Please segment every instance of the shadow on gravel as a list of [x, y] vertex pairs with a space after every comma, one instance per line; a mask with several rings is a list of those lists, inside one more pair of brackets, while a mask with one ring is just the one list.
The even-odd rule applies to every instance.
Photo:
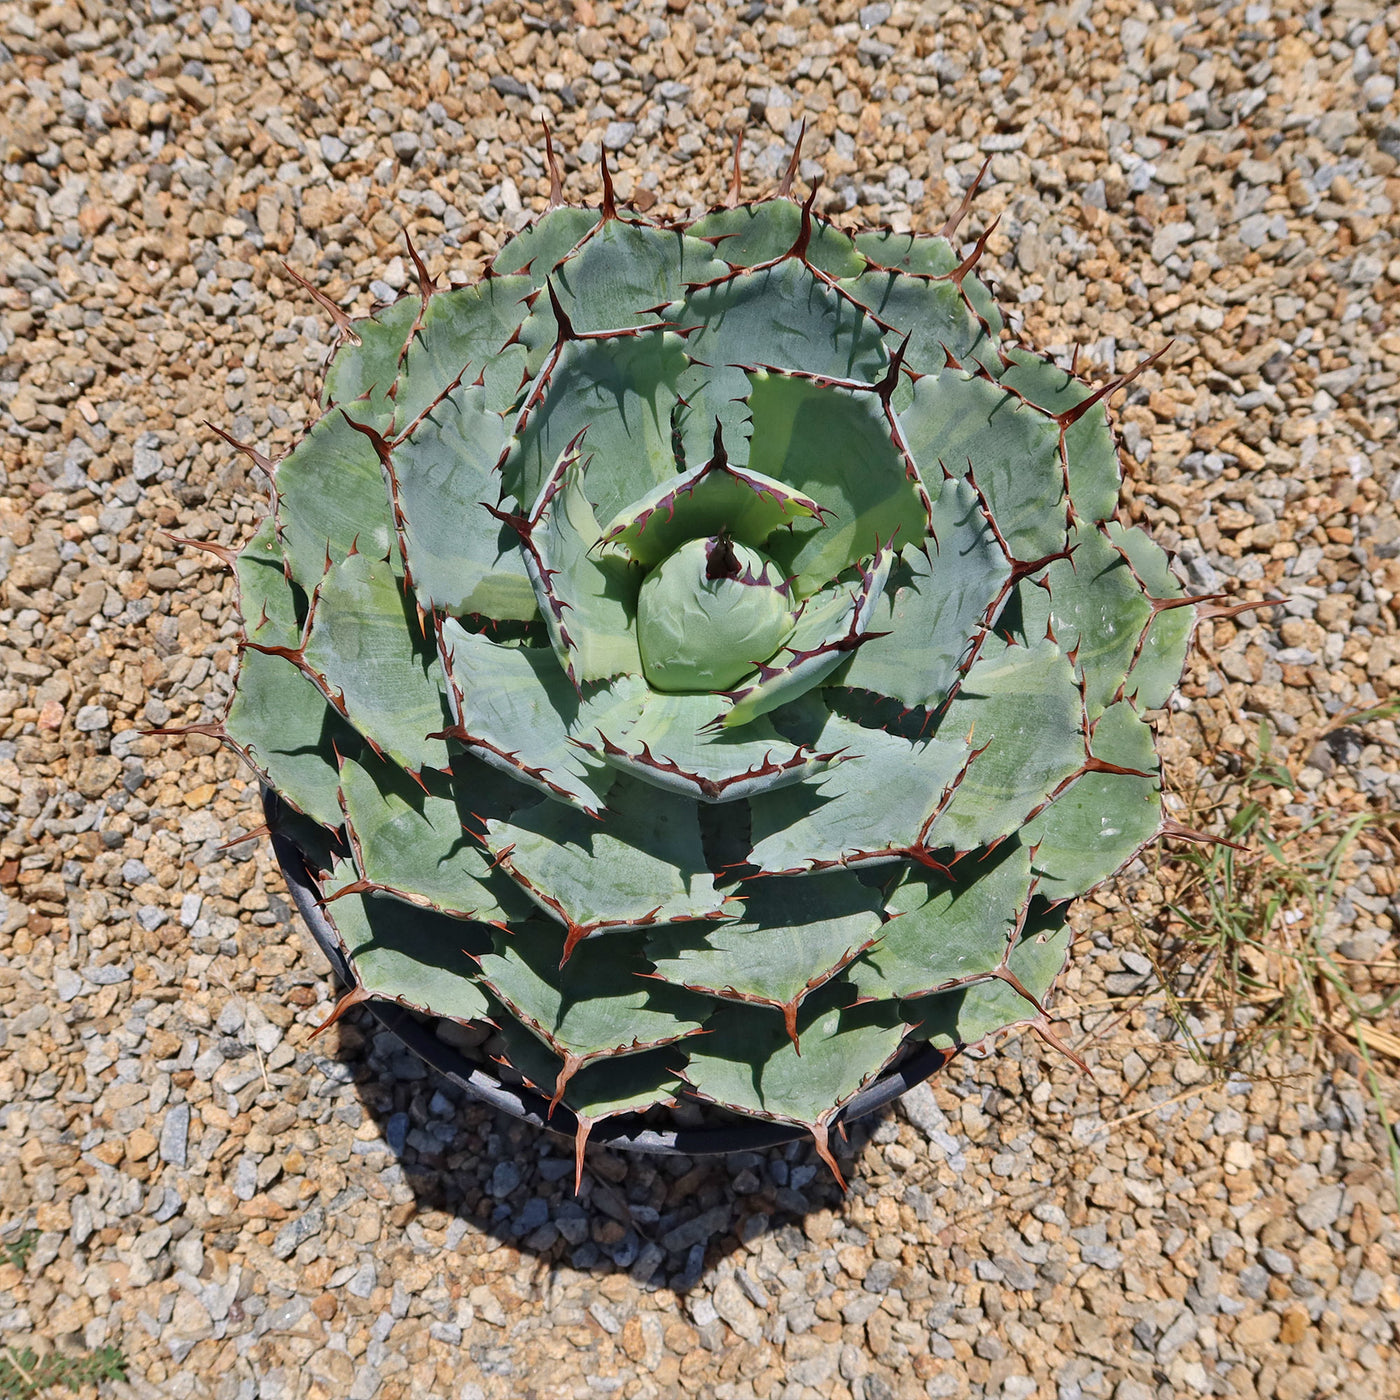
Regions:
[[[600, 1275], [628, 1274], [636, 1285], [667, 1286], [682, 1295], [699, 1283], [712, 1244], [725, 1256], [770, 1234], [788, 1257], [810, 1246], [802, 1223], [813, 1211], [841, 1212], [844, 1195], [807, 1140], [720, 1156], [657, 1155], [588, 1146], [578, 1193], [574, 1195], [574, 1139], [511, 1117], [473, 1098], [465, 1089], [427, 1065], [363, 1007], [355, 1007], [314, 1043], [316, 1064], [326, 1077], [319, 1089], [339, 1101], [331, 1112], [356, 1130], [351, 1156], [363, 1156], [394, 1198], [406, 1186], [414, 1209], [401, 1208], [403, 1225], [416, 1213], [437, 1209], [455, 1217], [446, 1240], [451, 1249], [473, 1228], [551, 1268], [562, 1265]], [[833, 1135], [833, 1148], [856, 1196], [867, 1189], [850, 1167], [869, 1142], [894, 1141], [898, 1122], [885, 1107]], [[350, 1207], [365, 1189], [351, 1184], [329, 1211]], [[849, 1225], [841, 1243], [851, 1243]]]

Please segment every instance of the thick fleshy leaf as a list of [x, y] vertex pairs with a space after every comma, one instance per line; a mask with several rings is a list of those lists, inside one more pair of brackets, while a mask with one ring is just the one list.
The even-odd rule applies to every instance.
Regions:
[[[1154, 610], [1137, 656], [1126, 682], [1125, 695], [1143, 709], [1162, 708], [1179, 682], [1196, 620], [1195, 609], [1189, 605]], [[1110, 522], [1105, 527], [1108, 540], [1128, 558], [1135, 574], [1152, 598], [1160, 601], [1186, 597], [1184, 588], [1174, 573], [1168, 555], [1141, 530]]]
[[[902, 1005], [905, 1017], [914, 1025], [913, 1037], [944, 1047], [974, 1046], [998, 1032], [1025, 1026], [1039, 1018], [1038, 1010], [1008, 979], [990, 977], [950, 991], [905, 1001]], [[1071, 939], [1063, 908], [1053, 911], [1031, 911], [1006, 966], [1017, 982], [1043, 1005], [1066, 963]]]
[[456, 388], [421, 421], [410, 436], [393, 448], [394, 488], [402, 520], [404, 551], [416, 591], [423, 603], [455, 615], [482, 615], [498, 620], [530, 620], [538, 614], [535, 596], [521, 556], [517, 533], [490, 513], [486, 503], [494, 503], [500, 487], [492, 474], [509, 437], [507, 420], [487, 406], [485, 390], [477, 385]]
[[398, 434], [404, 432], [455, 383], [472, 384], [481, 381], [488, 406], [504, 413], [518, 396], [525, 368], [525, 348], [508, 344], [530, 311], [526, 300], [533, 289], [530, 277], [495, 277], [469, 286], [436, 292], [430, 296], [420, 325], [409, 344], [394, 390], [393, 419]]
[[745, 681], [783, 645], [793, 633], [798, 610], [791, 589], [771, 557], [721, 534], [687, 541], [647, 574], [637, 596], [637, 637], [646, 679], [655, 690], [671, 693], [722, 692]]
[[593, 749], [603, 761], [643, 781], [700, 801], [725, 803], [804, 780], [839, 761], [840, 754], [814, 747], [822, 732], [820, 723], [795, 732], [791, 726], [781, 734], [766, 717], [735, 729], [708, 728], [716, 712], [716, 697], [702, 694], [687, 695], [652, 692], [645, 697], [640, 714], [617, 733], [597, 738]]
[[566, 1067], [565, 1060], [536, 1037], [503, 1016], [502, 1033], [506, 1043], [506, 1059], [537, 1091], [546, 1095], [560, 1094], [559, 1101], [587, 1124], [626, 1112], [639, 1112], [656, 1105], [672, 1103], [683, 1087], [676, 1070], [686, 1061], [681, 1047], [665, 1047], [590, 1061], [566, 1078], [561, 1092], [556, 1086]]
[[950, 368], [921, 377], [914, 385], [912, 403], [898, 415], [904, 439], [914, 460], [925, 474], [936, 472], [939, 464], [956, 477], [972, 475], [1015, 559], [1030, 562], [1057, 553], [1066, 547], [1058, 425], [981, 375]]
[[354, 553], [331, 567], [317, 587], [307, 639], [302, 651], [302, 666], [356, 730], [401, 766], [413, 770], [447, 767], [447, 749], [442, 739], [430, 738], [450, 722], [443, 676], [434, 646], [422, 637], [415, 602], [387, 562]]
[[567, 952], [578, 940], [616, 927], [726, 917], [729, 897], [716, 890], [714, 874], [708, 869], [695, 804], [619, 774], [607, 792], [607, 809], [598, 821], [559, 802], [545, 802], [516, 814], [510, 821], [487, 821], [487, 843], [500, 867], [547, 913], [568, 927]]
[[1161, 820], [1160, 782], [1152, 730], [1125, 701], [1106, 708], [1093, 729], [1090, 748], [1096, 759], [1133, 772], [1088, 771], [1082, 774], [1021, 832], [1021, 840], [1034, 849], [1034, 867], [1042, 879], [1038, 891], [1048, 899], [1068, 899], [1090, 890], [1117, 871], [1157, 834]]
[[933, 506], [929, 541], [924, 549], [904, 547], [870, 621], [869, 632], [875, 635], [858, 649], [836, 683], [891, 698], [907, 708], [936, 709], [953, 689], [980, 628], [995, 621], [995, 612], [1012, 570], [990, 527], [975, 492], [962, 480], [946, 479]]
[[965, 300], [955, 280], [870, 267], [857, 277], [842, 279], [841, 288], [888, 327], [887, 343], [893, 351], [909, 336], [907, 359], [911, 366], [925, 371], [946, 363], [945, 350], [959, 363], [969, 363], [979, 355], [995, 354], [995, 343]]
[[[691, 291], [684, 301], [667, 308], [663, 318], [681, 327], [697, 327], [686, 339], [687, 354], [695, 361], [677, 384], [687, 407], [680, 424], [687, 461], [702, 461], [708, 456], [716, 422], [720, 422], [734, 461], [767, 470], [741, 455], [750, 385], [743, 366], [779, 366], [784, 369], [872, 384], [880, 380], [889, 366], [879, 327], [858, 306], [831, 289], [798, 260], [789, 259], [768, 268], [741, 273]], [[802, 483], [779, 476], [800, 488]]]
[[880, 893], [849, 872], [839, 870], [795, 879], [774, 878], [751, 881], [743, 885], [744, 911], [738, 923], [715, 926], [694, 924], [656, 930], [647, 939], [646, 950], [659, 975], [670, 982], [728, 999], [772, 1005], [782, 1010], [795, 1031], [796, 1010], [805, 996], [848, 966], [881, 932]]
[[783, 650], [758, 669], [756, 679], [726, 693], [732, 704], [719, 718], [724, 728], [737, 728], [770, 711], [797, 700], [835, 671], [865, 638], [887, 582], [894, 557], [893, 549], [887, 544], [861, 568], [854, 582], [840, 581], [807, 598]]
[[[773, 199], [712, 211], [689, 227], [689, 234], [714, 241], [716, 257], [735, 267], [749, 268], [785, 256], [795, 248], [802, 233], [803, 213], [801, 206], [789, 199]], [[850, 237], [819, 216], [811, 216], [809, 240], [802, 256], [809, 265], [835, 278], [856, 276], [865, 265]]]
[[805, 518], [821, 519], [822, 505], [788, 485], [748, 468], [735, 467], [724, 458], [713, 457], [699, 468], [664, 481], [620, 512], [604, 531], [604, 541], [626, 551], [637, 562], [651, 566], [661, 561], [687, 540], [714, 536], [723, 530], [736, 541], [758, 549], [777, 528]]
[[1062, 651], [1073, 655], [1076, 672], [1083, 680], [1086, 712], [1092, 721], [1113, 701], [1132, 664], [1141, 635], [1150, 615], [1150, 607], [1128, 563], [1096, 525], [1081, 525], [1070, 532], [1071, 558], [1052, 563], [1043, 574], [1043, 586], [1021, 586], [1023, 625], [1028, 636], [1042, 637], [1048, 629]]
[[577, 446], [566, 448], [534, 506], [523, 533], [526, 567], [559, 662], [576, 685], [641, 673], [642, 665], [633, 621], [641, 572], [623, 558], [598, 550], [601, 532], [585, 490], [585, 462]]
[[[237, 684], [224, 718], [224, 734], [261, 777], [298, 811], [315, 822], [338, 827], [341, 818], [331, 788], [335, 766], [333, 744], [343, 752], [358, 752], [359, 739], [310, 680], [290, 660], [246, 646], [240, 653]], [[246, 639], [259, 645], [296, 650], [302, 641], [306, 593], [286, 578], [284, 558], [273, 517], [267, 518], [234, 562]]]
[[535, 288], [540, 288], [557, 265], [601, 220], [597, 210], [565, 206], [550, 210], [516, 234], [501, 248], [492, 264], [492, 273], [499, 276], [526, 274]]
[[1045, 641], [1030, 647], [1012, 646], [991, 637], [940, 721], [939, 736], [959, 736], [976, 754], [948, 804], [928, 831], [931, 844], [969, 851], [1016, 831], [1059, 784], [1083, 766], [1085, 756], [1080, 695], [1067, 658], [1052, 644]]
[[[962, 259], [948, 238], [941, 235], [903, 234], [887, 230], [875, 230], [855, 235], [857, 248], [873, 263], [883, 268], [935, 278], [942, 278], [955, 271]], [[999, 344], [1004, 326], [1000, 310], [987, 285], [970, 271], [962, 276], [962, 288], [974, 314], [985, 322], [989, 334], [975, 353], [980, 356], [983, 349], [991, 350]]]
[[296, 808], [323, 825], [338, 826], [342, 820], [337, 799], [338, 781], [334, 752], [358, 752], [359, 741], [353, 729], [331, 708], [324, 695], [291, 661], [250, 648], [241, 652], [236, 688], [223, 724], [227, 735], [268, 784]]
[[885, 229], [861, 232], [855, 235], [854, 242], [858, 251], [878, 267], [933, 277], [941, 277], [954, 270], [959, 264], [959, 255], [945, 237], [899, 233]]
[[[494, 871], [483, 845], [467, 831], [481, 826], [471, 813], [482, 810], [503, 812], [536, 800], [534, 792], [512, 783], [514, 803], [507, 802], [506, 779], [472, 759], [458, 757], [452, 797], [445, 793], [446, 785], [434, 779], [428, 792], [398, 768], [367, 753], [342, 765], [340, 778], [347, 833], [362, 881], [414, 903], [427, 905], [452, 916], [490, 922], [525, 917], [532, 908], [508, 880]], [[493, 790], [489, 795], [481, 790], [489, 782]]]
[[238, 590], [238, 609], [243, 620], [245, 636], [265, 644], [296, 646], [301, 638], [307, 600], [305, 592], [286, 578], [285, 554], [277, 537], [275, 519], [269, 515], [236, 557], [234, 567]]
[[671, 440], [673, 411], [678, 405], [678, 383], [685, 365], [684, 342], [674, 332], [657, 329], [631, 336], [569, 341], [562, 345], [544, 383], [535, 388], [501, 467], [502, 491], [521, 504], [535, 502], [564, 450], [586, 429], [589, 455], [589, 496], [601, 518], [610, 520], [622, 508], [676, 473]]
[[322, 398], [325, 407], [342, 406], [354, 418], [384, 432], [394, 417], [395, 405], [391, 392], [399, 375], [400, 361], [422, 307], [421, 296], [410, 292], [351, 325], [360, 342], [344, 341], [326, 369]]
[[238, 604], [247, 638], [266, 644], [295, 647], [300, 640], [306, 605], [306, 593], [290, 583], [285, 576], [285, 557], [276, 535], [275, 521], [269, 515], [235, 559], [235, 570], [238, 587]]
[[1032, 876], [1029, 852], [1017, 842], [1006, 842], [990, 854], [972, 854], [957, 863], [948, 875], [912, 866], [907, 868], [886, 901], [895, 916], [885, 925], [879, 942], [848, 969], [847, 977], [862, 995], [880, 998], [917, 996], [964, 979], [989, 974], [1001, 965], [1030, 896]]
[[[353, 549], [377, 558], [397, 550], [389, 492], [377, 451], [369, 437], [353, 428], [341, 411], [331, 411], [318, 421], [276, 469], [277, 519], [281, 541], [295, 581], [309, 594], [324, 573], [327, 558], [342, 558]], [[352, 417], [358, 418], [358, 407], [346, 406]]]
[[692, 1042], [686, 1077], [698, 1096], [758, 1117], [809, 1125], [822, 1124], [885, 1066], [900, 1044], [904, 1027], [897, 1002], [866, 1002], [854, 1006], [855, 990], [838, 977], [803, 999], [796, 1016], [797, 1046], [789, 1036], [781, 1010], [728, 1001], [706, 1021], [707, 1035]]
[[[1099, 404], [1064, 430], [1064, 459], [1067, 466], [1070, 494], [1076, 513], [1087, 521], [1109, 520], [1117, 507], [1121, 478], [1116, 443], [1109, 424], [1106, 408]], [[1092, 387], [1051, 360], [1021, 347], [1009, 347], [1006, 352], [1011, 364], [1000, 368], [994, 357], [984, 357], [986, 368], [1030, 403], [1054, 415], [1066, 413], [1092, 394]]]
[[[489, 948], [491, 930], [487, 925], [451, 918], [380, 893], [355, 893], [327, 900], [325, 911], [339, 935], [364, 994], [391, 1000], [426, 1013], [466, 1022], [486, 1015], [488, 1008], [474, 956]], [[341, 863], [322, 887], [328, 898], [357, 879], [353, 865]]]
[[318, 878], [330, 872], [338, 861], [343, 860], [349, 851], [342, 829], [328, 827], [293, 809], [284, 802], [273, 802], [271, 806], [269, 828], [273, 833], [290, 841], [304, 859], [308, 871]]
[[578, 947], [561, 967], [562, 936], [556, 924], [533, 919], [495, 936], [494, 951], [480, 959], [484, 985], [574, 1070], [593, 1059], [623, 1055], [669, 1043], [697, 1033], [713, 1006], [710, 999], [651, 978], [641, 934], [618, 932]]
[[802, 784], [750, 798], [753, 849], [749, 859], [760, 871], [789, 874], [840, 863], [881, 863], [923, 847], [923, 834], [969, 756], [965, 744], [938, 738], [914, 742], [878, 729], [867, 728], [833, 716], [824, 726], [819, 741], [823, 748], [843, 749], [852, 759]]
[[572, 258], [559, 266], [551, 279], [558, 299], [576, 331], [583, 333], [624, 328], [656, 321], [655, 309], [681, 298], [689, 284], [708, 282], [727, 273], [725, 264], [717, 261], [709, 245], [678, 229], [665, 229], [614, 218], [602, 224]]
[[929, 526], [928, 495], [895, 442], [881, 397], [875, 391], [855, 392], [787, 375], [757, 372], [750, 376], [749, 410], [753, 419], [748, 466], [796, 488], [823, 507], [822, 519], [795, 521], [787, 533], [771, 541], [771, 552], [793, 576], [800, 597], [817, 591], [842, 571], [871, 556], [880, 545], [920, 544]]
[[440, 625], [439, 650], [449, 683], [454, 738], [487, 763], [574, 805], [595, 812], [604, 805], [597, 777], [572, 739], [595, 739], [594, 723], [620, 724], [639, 712], [645, 685], [637, 678], [625, 678], [582, 699], [563, 671], [552, 649], [503, 645], [466, 630], [451, 618]]

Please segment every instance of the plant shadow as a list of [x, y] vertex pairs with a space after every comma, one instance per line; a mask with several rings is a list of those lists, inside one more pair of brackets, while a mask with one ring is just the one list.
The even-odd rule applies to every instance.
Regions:
[[[574, 1138], [518, 1119], [476, 1098], [458, 1083], [426, 1064], [364, 1007], [355, 1007], [327, 1031], [316, 1057], [327, 1077], [323, 1089], [342, 1099], [331, 1112], [355, 1129], [350, 1157], [361, 1157], [398, 1202], [405, 1217], [439, 1211], [451, 1217], [444, 1243], [454, 1249], [473, 1231], [551, 1271], [564, 1267], [598, 1276], [626, 1275], [639, 1287], [687, 1294], [719, 1260], [773, 1235], [786, 1254], [806, 1246], [802, 1221], [816, 1210], [842, 1211], [843, 1192], [805, 1137], [763, 1150], [700, 1156], [587, 1147], [576, 1194]], [[864, 1195], [865, 1185], [851, 1169], [854, 1160], [895, 1116], [886, 1106], [832, 1134], [832, 1146], [854, 1193]], [[352, 1183], [365, 1175], [345, 1163]]]

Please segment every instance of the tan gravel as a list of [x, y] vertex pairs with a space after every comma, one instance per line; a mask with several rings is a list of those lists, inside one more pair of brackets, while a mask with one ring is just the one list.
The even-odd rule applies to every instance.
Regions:
[[[743, 125], [746, 189], [766, 188], [808, 121], [802, 181], [823, 175], [822, 208], [842, 220], [937, 228], [991, 155], [967, 237], [1001, 215], [984, 265], [1024, 338], [1106, 376], [1174, 338], [1170, 354], [1120, 398], [1129, 514], [1154, 526], [1199, 590], [1289, 603], [1214, 626], [1166, 722], [1164, 746], [1183, 791], [1218, 784], [1228, 812], [1261, 719], [1284, 743], [1294, 786], [1262, 793], [1283, 828], [1392, 806], [1400, 780], [1394, 724], [1334, 725], [1400, 691], [1397, 391], [1400, 290], [1400, 10], [1361, 0], [1211, 6], [759, 3], [271, 3], [123, 6], [0, 3], [0, 430], [0, 1249], [30, 1235], [0, 1271], [0, 1346], [123, 1349], [131, 1377], [109, 1393], [219, 1400], [643, 1396], [1137, 1400], [1196, 1395], [1383, 1400], [1400, 1392], [1400, 1235], [1375, 1106], [1344, 1055], [1329, 1073], [1216, 1084], [1183, 1050], [1125, 935], [1169, 898], [1173, 867], [1136, 866], [1082, 913], [1083, 956], [1059, 1009], [1092, 1077], [1025, 1038], [949, 1074], [852, 1135], [844, 1200], [800, 1146], [717, 1163], [591, 1156], [577, 1202], [566, 1146], [498, 1119], [426, 1075], [360, 1012], [312, 1043], [333, 989], [263, 845], [220, 846], [260, 821], [249, 778], [208, 742], [141, 738], [141, 728], [213, 718], [227, 689], [238, 626], [223, 571], [160, 532], [237, 545], [264, 508], [264, 488], [204, 420], [277, 455], [306, 427], [334, 326], [282, 270], [284, 257], [352, 311], [405, 285], [404, 227], [435, 272], [470, 278], [548, 193], [537, 118], [552, 122], [571, 199], [596, 199], [600, 150], [616, 164], [618, 195], [656, 213], [694, 211], [725, 191], [730, 133]], [[1361, 982], [1397, 959], [1395, 882], [1382, 829], [1348, 866], [1327, 942]]]

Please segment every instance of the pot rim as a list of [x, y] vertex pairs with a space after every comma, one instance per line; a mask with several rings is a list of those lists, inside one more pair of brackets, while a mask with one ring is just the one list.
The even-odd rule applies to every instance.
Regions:
[[[516, 1119], [565, 1138], [573, 1139], [578, 1124], [575, 1116], [562, 1102], [551, 1113], [547, 1099], [529, 1089], [513, 1089], [436, 1035], [401, 1006], [387, 999], [371, 997], [363, 1003], [373, 1017], [429, 1066], [472, 1097]], [[795, 1124], [759, 1120], [715, 1127], [662, 1129], [643, 1124], [639, 1113], [631, 1112], [596, 1121], [588, 1134], [589, 1143], [615, 1150], [665, 1155], [708, 1156], [764, 1150], [811, 1136], [806, 1128]], [[323, 909], [315, 877], [303, 851], [277, 824], [281, 798], [265, 785], [262, 794], [264, 812], [275, 857], [297, 910], [342, 988], [353, 987], [356, 981], [338, 935]], [[859, 1090], [833, 1118], [828, 1126], [836, 1129], [883, 1108], [945, 1067], [960, 1048], [942, 1049], [927, 1042]]]

